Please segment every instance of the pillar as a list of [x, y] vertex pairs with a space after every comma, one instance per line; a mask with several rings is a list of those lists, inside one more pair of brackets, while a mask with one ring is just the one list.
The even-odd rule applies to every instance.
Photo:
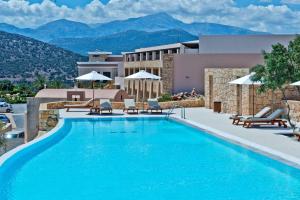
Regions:
[[161, 49], [160, 53], [160, 57], [159, 60], [162, 60], [163, 59], [163, 55], [164, 53]]

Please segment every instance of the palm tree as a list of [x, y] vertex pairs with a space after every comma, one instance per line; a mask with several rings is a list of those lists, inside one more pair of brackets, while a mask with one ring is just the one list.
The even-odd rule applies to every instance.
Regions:
[[33, 84], [36, 89], [39, 90], [43, 89], [45, 87], [46, 81], [46, 77], [39, 74], [37, 74], [36, 78]]

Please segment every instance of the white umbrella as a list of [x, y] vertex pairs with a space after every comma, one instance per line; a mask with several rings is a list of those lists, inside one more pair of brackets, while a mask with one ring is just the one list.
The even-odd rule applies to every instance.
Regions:
[[253, 81], [252, 82], [251, 77], [255, 75], [254, 71], [253, 73], [247, 75], [237, 79], [230, 82], [228, 83], [230, 84], [245, 85], [261, 85], [263, 84], [259, 81]]
[[76, 80], [87, 81], [111, 81], [112, 79], [96, 72], [97, 71], [93, 71], [89, 73], [78, 77], [77, 76]]
[[[89, 73], [78, 77], [74, 79], [81, 81], [92, 81], [93, 97], [94, 100], [94, 97], [94, 82], [97, 81], [111, 81], [112, 79], [96, 72], [97, 71], [93, 71]], [[93, 101], [93, 105], [94, 103], [94, 101]]]
[[296, 82], [289, 85], [296, 86], [300, 86], [300, 81]]
[[254, 81], [250, 78], [254, 75], [255, 75], [255, 72], [252, 72], [252, 73], [237, 79], [229, 82], [229, 84], [244, 85], [252, 85], [253, 93], [253, 107], [252, 112], [253, 110], [253, 117], [254, 115], [254, 85], [262, 85], [262, 82], [258, 81]]
[[140, 71], [134, 74], [130, 75], [126, 77], [125, 78], [125, 79], [134, 80], [142, 80], [143, 82], [143, 112], [144, 110], [144, 80], [160, 80], [161, 78], [161, 77], [147, 72], [143, 70]]
[[162, 78], [160, 77], [155, 75], [147, 72], [143, 70], [142, 70], [138, 72], [129, 76], [125, 77], [125, 79], [141, 80], [141, 79], [145, 80], [146, 79], [155, 80], [159, 80]]

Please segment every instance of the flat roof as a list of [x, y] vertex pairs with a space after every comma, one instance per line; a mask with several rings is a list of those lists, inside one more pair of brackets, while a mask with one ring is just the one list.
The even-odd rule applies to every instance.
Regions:
[[254, 54], [261, 54], [263, 50], [270, 53], [273, 44], [280, 43], [286, 46], [289, 45], [287, 44], [297, 36], [295, 35], [276, 35], [267, 34], [263, 35], [203, 35], [199, 37], [199, 54], [239, 54], [243, 53]]
[[183, 45], [186, 45], [199, 44], [199, 40], [192, 40], [194, 41], [189, 41], [185, 42], [177, 43], [162, 45], [155, 46], [143, 48], [136, 49], [135, 52], [129, 52], [125, 54], [137, 53], [150, 51], [154, 51], [170, 49], [179, 48]]
[[98, 51], [94, 51], [92, 52], [88, 52], [89, 55], [112, 55], [112, 52]]
[[92, 62], [77, 62], [77, 65], [117, 65], [121, 63], [122, 63], [122, 61], [118, 62], [101, 61], [94, 61]]

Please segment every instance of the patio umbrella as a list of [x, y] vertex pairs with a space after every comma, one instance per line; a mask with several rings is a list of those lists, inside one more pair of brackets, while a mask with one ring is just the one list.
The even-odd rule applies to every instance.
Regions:
[[296, 86], [300, 86], [300, 81], [296, 82], [289, 85]]
[[252, 73], [245, 76], [229, 82], [229, 84], [244, 85], [252, 85], [253, 95], [253, 110], [252, 108], [253, 115], [254, 117], [254, 86], [257, 85], [261, 85], [263, 84], [259, 81], [253, 81], [252, 82], [251, 77], [256, 74], [253, 71]]
[[140, 71], [134, 74], [130, 75], [126, 77], [125, 78], [125, 79], [130, 80], [142, 80], [143, 86], [143, 112], [144, 110], [144, 82], [146, 80], [160, 80], [161, 78], [161, 77], [147, 72], [143, 70]]
[[[97, 71], [93, 71], [89, 73], [78, 77], [76, 78], [75, 79], [79, 81], [92, 81], [93, 97], [94, 100], [94, 82], [97, 81], [111, 81], [112, 79], [96, 72]], [[94, 106], [94, 102], [93, 100], [93, 104]]]

